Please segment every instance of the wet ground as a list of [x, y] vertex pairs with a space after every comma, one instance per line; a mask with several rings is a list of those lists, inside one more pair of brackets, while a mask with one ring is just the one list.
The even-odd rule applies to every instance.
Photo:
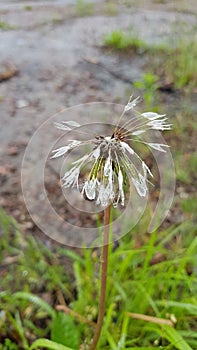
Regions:
[[[0, 157], [1, 195], [0, 204], [21, 222], [25, 221], [27, 228], [31, 228], [33, 224], [27, 218], [20, 186], [20, 168], [25, 149], [31, 136], [38, 127], [52, 115], [64, 106], [69, 107], [88, 102], [102, 101], [126, 103], [129, 92], [133, 92], [133, 83], [141, 78], [147, 57], [141, 54], [123, 56], [103, 49], [103, 36], [115, 29], [131, 30], [148, 44], [161, 44], [166, 42], [173, 43], [177, 36], [177, 41], [181, 30], [182, 36], [196, 26], [196, 12], [195, 1], [160, 2], [154, 1], [123, 1], [114, 5], [116, 10], [115, 15], [110, 13], [109, 1], [96, 1], [91, 16], [80, 16], [80, 10], [76, 5], [74, 0], [40, 1], [9, 1], [0, 1], [0, 114], [1, 125], [0, 134], [1, 144]], [[34, 161], [40, 157], [41, 152], [40, 145], [36, 145]], [[46, 135], [43, 146], [47, 145], [52, 135]], [[169, 96], [164, 94], [164, 98], [168, 102]], [[51, 187], [56, 180], [55, 174]]]

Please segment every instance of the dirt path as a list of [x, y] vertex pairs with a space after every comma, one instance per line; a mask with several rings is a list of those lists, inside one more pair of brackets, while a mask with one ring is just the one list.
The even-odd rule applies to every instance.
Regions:
[[[122, 5], [117, 7], [117, 16], [104, 15], [107, 4], [100, 2], [94, 9], [94, 15], [87, 17], [79, 17], [76, 12], [76, 7], [69, 5], [72, 1], [62, 1], [45, 1], [41, 2], [33, 1], [27, 6], [24, 1], [0, 1], [0, 8], [0, 72], [0, 91], [1, 127], [0, 131], [1, 149], [0, 153], [1, 161], [0, 173], [1, 177], [1, 192], [2, 196], [0, 204], [6, 208], [18, 219], [25, 216], [21, 211], [23, 206], [20, 188], [20, 169], [25, 147], [34, 131], [50, 116], [64, 106], [68, 107], [82, 103], [97, 101], [119, 102], [124, 103], [128, 91], [132, 91], [132, 83], [140, 78], [143, 73], [144, 57], [140, 55], [131, 57], [123, 57], [102, 49], [103, 36], [115, 29], [132, 30], [147, 43], [163, 43], [179, 33], [180, 29], [186, 33], [196, 25], [196, 16], [192, 11], [192, 2], [187, 2], [188, 6], [183, 12], [179, 13], [170, 5], [166, 6], [153, 3], [148, 8], [148, 4], [130, 8]], [[51, 136], [47, 134], [42, 146], [44, 147]], [[40, 144], [35, 152], [39, 158], [40, 150]]]
[[[64, 5], [66, 1], [44, 2], [49, 4], [41, 6], [35, 0], [30, 11], [25, 10], [25, 6], [21, 7], [22, 2], [17, 10], [7, 4], [7, 10], [2, 12], [1, 21], [8, 24], [14, 29], [0, 32], [0, 63], [1, 71], [5, 70], [6, 64], [16, 67], [17, 73], [15, 77], [0, 83], [1, 109], [1, 120], [4, 126], [1, 130], [0, 137], [7, 148], [9, 142], [18, 141], [22, 138], [25, 143], [35, 127], [64, 105], [70, 106], [85, 102], [102, 100], [109, 101], [115, 101], [124, 97], [126, 89], [132, 88], [132, 82], [140, 78], [144, 59], [139, 57], [125, 58], [102, 51], [99, 46], [102, 45], [103, 35], [118, 28], [128, 30], [134, 27], [134, 31], [142, 39], [149, 43], [161, 43], [169, 39], [172, 32], [177, 33], [180, 25], [186, 31], [195, 25], [196, 19], [195, 15], [156, 10], [138, 9], [121, 10], [117, 16], [111, 17], [98, 14], [94, 16], [77, 18], [72, 16], [73, 9]], [[5, 3], [0, 4], [1, 9]]]

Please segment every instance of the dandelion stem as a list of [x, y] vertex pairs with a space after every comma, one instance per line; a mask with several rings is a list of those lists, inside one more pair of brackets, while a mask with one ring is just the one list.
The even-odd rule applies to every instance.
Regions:
[[104, 211], [104, 227], [103, 238], [102, 255], [101, 276], [101, 280], [100, 299], [98, 317], [95, 331], [93, 339], [91, 344], [89, 350], [95, 350], [101, 333], [105, 309], [106, 291], [107, 279], [108, 257], [109, 237], [110, 212], [110, 210], [111, 206], [109, 205]]

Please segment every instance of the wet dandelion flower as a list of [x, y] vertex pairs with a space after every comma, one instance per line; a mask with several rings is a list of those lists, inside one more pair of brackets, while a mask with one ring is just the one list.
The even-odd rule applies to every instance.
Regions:
[[[167, 130], [171, 129], [171, 124], [168, 124], [165, 115], [161, 115], [153, 112], [138, 113], [134, 108], [140, 100], [139, 97], [134, 100], [130, 99], [124, 109], [117, 125], [113, 130], [112, 134], [107, 136], [96, 136], [95, 138], [83, 141], [75, 140], [63, 147], [54, 150], [52, 158], [56, 158], [64, 155], [72, 150], [85, 145], [92, 145], [92, 150], [81, 158], [74, 162], [72, 168], [63, 175], [62, 184], [64, 188], [76, 186], [87, 199], [92, 200], [105, 209], [111, 202], [115, 208], [120, 202], [123, 207], [125, 203], [125, 195], [128, 188], [128, 184], [132, 182], [140, 197], [145, 197], [148, 193], [148, 186], [149, 178], [154, 177], [146, 164], [130, 145], [130, 142], [139, 142], [144, 144], [148, 147], [161, 152], [165, 152], [166, 144], [144, 142], [140, 136], [149, 130]], [[71, 121], [64, 121], [60, 123], [55, 123], [56, 127], [62, 130], [67, 131], [80, 127], [78, 123]], [[79, 185], [79, 178], [82, 168], [89, 163], [90, 172], [82, 185]], [[120, 126], [120, 123], [125, 115], [128, 117], [125, 123]], [[130, 114], [131, 110], [132, 116]]]

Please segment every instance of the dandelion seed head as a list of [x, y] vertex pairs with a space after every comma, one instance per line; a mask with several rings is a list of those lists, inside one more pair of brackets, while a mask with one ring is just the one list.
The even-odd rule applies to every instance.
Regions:
[[[81, 192], [83, 196], [89, 200], [94, 201], [103, 208], [112, 203], [116, 208], [119, 203], [123, 206], [125, 205], [125, 200], [128, 189], [128, 184], [133, 185], [140, 197], [145, 197], [148, 193], [148, 178], [153, 176], [150, 169], [140, 156], [133, 148], [134, 141], [139, 142], [150, 148], [160, 152], [165, 152], [167, 145], [152, 142], [148, 143], [141, 140], [141, 135], [150, 130], [167, 130], [171, 129], [171, 124], [166, 124], [167, 118], [162, 114], [158, 114], [154, 112], [136, 113], [129, 116], [130, 112], [135, 112], [135, 108], [140, 99], [139, 97], [132, 101], [131, 98], [125, 107], [118, 123], [112, 131], [110, 136], [97, 135], [93, 138], [86, 141], [74, 140], [69, 144], [54, 150], [51, 158], [56, 158], [62, 156], [79, 147], [89, 145], [93, 148], [87, 153], [73, 163], [73, 167], [65, 173], [62, 179], [62, 186], [66, 188], [76, 186]], [[60, 123], [55, 123], [56, 127], [64, 131], [68, 131], [81, 126], [78, 123], [70, 121], [63, 121]], [[88, 173], [81, 183], [79, 177], [88, 163]], [[120, 126], [120, 123], [123, 116], [127, 117], [126, 122]], [[130, 142], [130, 141], [132, 141], [132, 148]]]

